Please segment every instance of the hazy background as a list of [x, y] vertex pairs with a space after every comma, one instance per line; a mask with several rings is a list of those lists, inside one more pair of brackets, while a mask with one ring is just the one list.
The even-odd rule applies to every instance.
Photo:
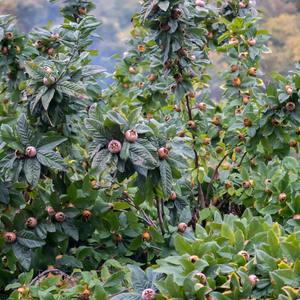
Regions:
[[[300, 0], [257, 0], [257, 8], [263, 11], [265, 15], [259, 15], [264, 18], [261, 22], [261, 28], [269, 30], [272, 34], [272, 38], [268, 41], [268, 45], [272, 50], [273, 54], [265, 54], [266, 59], [262, 61], [261, 67], [262, 71], [267, 73], [274, 72], [279, 72], [286, 77], [289, 70], [293, 69], [292, 63], [300, 59]], [[93, 49], [99, 49], [99, 56], [92, 62], [107, 68], [109, 72], [113, 72], [115, 63], [114, 59], [108, 60], [109, 57], [117, 53], [120, 54], [127, 50], [122, 40], [130, 37], [130, 33], [132, 29], [131, 18], [134, 13], [140, 11], [140, 5], [138, 0], [93, 0], [98, 9], [92, 12], [103, 24], [99, 29], [97, 33], [102, 37], [104, 41], [98, 41], [93, 45]], [[59, 7], [63, 5], [62, 0], [54, 5], [50, 5], [46, 0], [3, 0], [0, 4], [0, 14], [12, 14], [17, 16], [19, 28], [27, 33], [35, 26], [45, 26], [49, 20], [53, 19], [55, 23], [59, 24], [64, 20], [58, 15]], [[213, 97], [217, 99], [221, 93], [219, 87], [218, 76], [215, 71], [211, 72], [214, 79], [212, 85]], [[213, 53], [211, 57], [218, 70], [222, 70], [226, 67], [226, 63], [222, 59], [222, 55]], [[268, 74], [266, 81], [270, 80]]]

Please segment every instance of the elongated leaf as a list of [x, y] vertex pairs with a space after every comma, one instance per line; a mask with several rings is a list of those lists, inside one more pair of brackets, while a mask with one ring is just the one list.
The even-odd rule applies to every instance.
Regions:
[[141, 300], [141, 295], [137, 293], [133, 292], [131, 293], [123, 293], [118, 295], [111, 298], [111, 300]]
[[100, 66], [92, 65], [87, 65], [89, 66], [85, 66], [82, 68], [81, 69], [82, 76], [90, 76], [95, 74], [99, 74], [105, 72], [106, 70], [106, 69]]
[[68, 140], [68, 138], [62, 137], [57, 137], [51, 136], [53, 137], [44, 137], [39, 141], [37, 147], [35, 147], [39, 150], [52, 150], [59, 145], [67, 140]]
[[14, 254], [19, 261], [22, 266], [28, 271], [30, 268], [32, 257], [32, 252], [29, 250], [25, 250], [23, 246], [21, 244], [14, 242], [16, 243], [13, 243], [12, 247]]
[[63, 230], [65, 234], [73, 238], [74, 240], [78, 241], [79, 237], [78, 231], [76, 227], [71, 219], [66, 219], [65, 221], [61, 223], [62, 227]]
[[91, 175], [98, 175], [104, 172], [106, 168], [106, 164], [108, 161], [110, 157], [110, 153], [111, 154], [108, 149], [104, 149], [102, 150], [96, 154], [92, 162], [92, 166], [91, 164], [92, 169], [90, 172]]
[[105, 127], [102, 124], [102, 123], [96, 120], [88, 118], [89, 119], [85, 119], [85, 126], [95, 140], [99, 143], [106, 145], [112, 140], [112, 135], [110, 131]]
[[45, 86], [41, 86], [37, 91], [37, 93], [35, 97], [35, 98], [32, 99], [30, 103], [30, 111], [32, 112], [39, 101], [46, 92], [48, 89], [48, 87], [44, 85]]
[[41, 247], [47, 243], [42, 239], [36, 236], [33, 232], [24, 230], [22, 230], [17, 233], [17, 239], [18, 243], [26, 247], [30, 248], [34, 248]]
[[136, 266], [128, 265], [129, 270], [130, 268], [131, 273], [131, 277], [132, 285], [134, 289], [135, 292], [142, 293], [144, 289], [150, 288], [152, 283], [152, 282], [149, 281], [144, 271], [137, 267]]
[[64, 160], [58, 153], [51, 151], [50, 151], [47, 149], [38, 149], [37, 154], [37, 156], [36, 156], [38, 160], [41, 164], [46, 166], [52, 169], [57, 170], [66, 170], [67, 166], [67, 165], [64, 161]]
[[47, 74], [46, 70], [32, 62], [28, 61], [27, 60], [24, 64], [25, 66], [26, 72], [32, 77], [37, 80], [42, 80]]
[[26, 158], [24, 166], [25, 175], [28, 182], [31, 186], [31, 188], [35, 188], [37, 186], [39, 179], [41, 171], [41, 165], [39, 161], [35, 157], [33, 158]]
[[151, 169], [157, 166], [157, 162], [150, 152], [149, 153], [148, 149], [141, 144], [137, 142], [130, 144], [129, 155], [129, 157], [133, 164], [144, 168]]
[[30, 146], [35, 146], [34, 137], [34, 133], [31, 127], [26, 118], [26, 114], [22, 113], [19, 118], [17, 122], [17, 130], [22, 143], [27, 147]]
[[160, 165], [159, 170], [160, 168], [161, 182], [162, 190], [165, 197], [169, 197], [170, 193], [171, 193], [172, 183], [173, 182], [172, 173], [171, 169], [167, 161], [163, 160]]
[[48, 90], [42, 97], [42, 103], [45, 110], [47, 110], [52, 99], [54, 95], [55, 91], [55, 89], [51, 88], [52, 89], [48, 89]]
[[90, 98], [89, 96], [83, 87], [78, 84], [73, 83], [73, 82], [64, 81], [56, 84], [56, 89], [59, 91], [75, 97], [78, 98], [88, 99]]

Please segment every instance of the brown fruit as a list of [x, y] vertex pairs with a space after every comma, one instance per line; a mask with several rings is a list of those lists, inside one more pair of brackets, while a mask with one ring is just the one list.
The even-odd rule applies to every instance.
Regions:
[[75, 208], [74, 204], [70, 203], [65, 207], [70, 208]]
[[25, 155], [26, 155], [31, 158], [35, 157], [36, 155], [36, 148], [32, 146], [30, 146], [26, 148]]
[[250, 46], [254, 46], [256, 43], [256, 41], [253, 37], [248, 39], [248, 43]]
[[137, 130], [132, 129], [127, 131], [126, 130], [125, 136], [126, 140], [130, 142], [133, 142], [137, 140], [138, 139], [138, 135], [136, 131]]
[[199, 103], [198, 107], [200, 111], [201, 110], [202, 111], [206, 109], [206, 104], [204, 103]]
[[184, 137], [185, 133], [183, 132], [182, 132], [178, 134], [178, 137]]
[[300, 220], [300, 215], [298, 214], [296, 215], [294, 215], [293, 218], [294, 219]]
[[65, 215], [63, 212], [59, 212], [55, 214], [55, 217], [56, 221], [61, 222], [63, 222], [64, 221], [66, 216]]
[[49, 54], [47, 55], [54, 56], [55, 54], [55, 49], [51, 48], [49, 49], [48, 49], [47, 53]]
[[174, 93], [177, 85], [175, 84], [173, 84], [172, 86], [171, 84], [170, 91]]
[[201, 0], [196, 0], [195, 3], [196, 6], [200, 6], [201, 7], [205, 6], [205, 1]]
[[294, 111], [295, 109], [295, 104], [292, 102], [288, 102], [286, 105], [286, 109], [289, 111]]
[[167, 69], [171, 68], [173, 63], [171, 59], [167, 60], [163, 65], [165, 69], [166, 67]]
[[82, 165], [84, 168], [88, 168], [86, 167], [88, 166], [86, 162], [83, 162]]
[[240, 2], [239, 5], [240, 8], [245, 8], [246, 6], [247, 5], [243, 2]]
[[179, 232], [184, 233], [187, 229], [187, 224], [185, 223], [180, 223], [178, 226], [178, 228]]
[[52, 270], [57, 269], [53, 266], [51, 265], [47, 267], [47, 270]]
[[153, 289], [149, 288], [144, 290], [143, 290], [141, 298], [143, 299], [141, 300], [153, 300], [157, 299], [155, 297], [155, 291]]
[[218, 126], [220, 123], [220, 119], [216, 117], [215, 116], [212, 120], [214, 121], [211, 123]]
[[293, 148], [297, 147], [297, 141], [293, 140], [295, 141], [291, 141], [290, 143], [290, 147], [295, 147]]
[[232, 184], [230, 182], [226, 182], [228, 183], [225, 183], [225, 189], [228, 189], [232, 187]]
[[148, 79], [151, 83], [152, 82], [156, 81], [156, 76], [154, 74], [150, 74], [152, 75], [149, 75]]
[[6, 38], [9, 39], [13, 39], [14, 36], [12, 32], [7, 32], [5, 35]]
[[281, 193], [279, 196], [279, 201], [281, 202], [285, 201], [285, 200], [287, 196], [285, 193]]
[[229, 44], [239, 45], [239, 40], [235, 38], [232, 38], [229, 42]]
[[201, 258], [197, 257], [199, 256], [193, 255], [191, 257], [190, 255], [189, 261], [193, 263], [193, 264], [198, 260]]
[[8, 78], [11, 79], [15, 79], [15, 77], [16, 77], [14, 72], [10, 71], [7, 75]]
[[212, 198], [212, 200], [211, 201], [214, 206], [216, 206], [218, 203], [220, 199], [218, 195], [217, 197]]
[[129, 87], [129, 84], [125, 83], [124, 85], [123, 83], [123, 88], [128, 89], [129, 89], [130, 85]]
[[138, 45], [138, 51], [145, 51], [145, 45]]
[[210, 143], [210, 139], [208, 138], [204, 138], [203, 141], [204, 146], [205, 145], [209, 145]]
[[174, 81], [178, 83], [182, 82], [183, 79], [181, 74], [179, 73], [178, 73], [174, 75]]
[[82, 299], [84, 300], [88, 300], [90, 296], [90, 291], [88, 290], [84, 290], [82, 293]]
[[231, 68], [231, 72], [236, 72], [238, 70], [238, 66], [236, 65], [232, 65]]
[[194, 121], [190, 121], [187, 123], [187, 127], [190, 129], [195, 129], [196, 127], [196, 123]]
[[216, 148], [216, 153], [219, 154], [223, 152], [223, 148], [219, 146]]
[[265, 190], [266, 193], [270, 195], [273, 193], [266, 187]]
[[173, 109], [177, 112], [181, 112], [181, 108], [176, 105], [175, 105]]
[[90, 211], [86, 210], [84, 210], [82, 214], [83, 219], [88, 220], [91, 218], [92, 213]]
[[58, 38], [59, 40], [59, 36], [60, 37], [58, 33], [54, 33], [50, 36], [53, 38], [57, 40]]
[[245, 189], [249, 189], [251, 185], [250, 182], [245, 181], [245, 182], [242, 183], [243, 188]]
[[245, 135], [243, 134], [239, 134], [238, 137], [239, 141], [241, 141], [245, 140]]
[[181, 17], [181, 13], [180, 9], [177, 8], [173, 10], [172, 13], [172, 17], [175, 19], [177, 19]]
[[235, 152], [237, 153], [241, 153], [242, 151], [242, 147], [238, 146], [239, 147], [235, 147]]
[[4, 46], [3, 46], [1, 50], [1, 54], [5, 55], [6, 54], [8, 53], [8, 48]]
[[169, 200], [173, 201], [174, 200], [175, 200], [177, 195], [175, 195], [177, 194], [173, 191], [172, 190], [169, 196]]
[[166, 23], [160, 23], [160, 29], [163, 31], [168, 31], [170, 28], [170, 26]]
[[264, 182], [265, 184], [270, 183], [271, 183], [271, 180], [270, 179], [266, 179]]
[[148, 242], [150, 240], [150, 236], [149, 233], [143, 233], [142, 236], [142, 240]]
[[36, 227], [37, 223], [37, 221], [34, 217], [30, 217], [27, 221], [27, 225], [29, 228], [33, 228]]
[[243, 100], [242, 100], [245, 105], [247, 105], [249, 102], [251, 98], [248, 96], [243, 97]]
[[112, 153], [115, 154], [120, 152], [122, 147], [122, 146], [120, 142], [116, 140], [112, 140], [109, 144], [108, 146], [108, 150]]
[[256, 285], [256, 284], [258, 280], [257, 276], [255, 275], [249, 275], [248, 277], [251, 283], [251, 284]]
[[129, 68], [129, 73], [134, 74], [136, 73], [136, 70], [132, 67]]
[[3, 101], [4, 104], [6, 104], [10, 101], [6, 98], [4, 98]]
[[242, 110], [238, 108], [238, 109], [235, 110], [235, 114], [242, 114]]
[[122, 238], [121, 234], [117, 233], [116, 234], [114, 238], [114, 241], [117, 242], [121, 242], [122, 240]]
[[51, 215], [55, 214], [55, 212], [53, 208], [52, 207], [48, 207], [47, 210], [48, 214]]
[[255, 159], [252, 159], [251, 162], [252, 165], [255, 165]]
[[191, 60], [195, 61], [196, 59], [195, 55], [191, 54], [189, 55], [191, 56], [189, 56]]
[[233, 85], [236, 86], [236, 87], [241, 85], [241, 80], [239, 78], [235, 78], [233, 81]]
[[144, 82], [140, 82], [142, 83], [139, 83], [139, 88], [142, 89], [144, 85]]
[[281, 214], [281, 211], [284, 209], [280, 208], [282, 209], [279, 209], [278, 214], [279, 216], [283, 216]]
[[287, 90], [287, 94], [290, 95], [293, 93], [293, 89], [292, 88], [288, 88]]
[[274, 126], [279, 126], [282, 124], [274, 118], [271, 119], [271, 124]]
[[256, 68], [252, 67], [251, 69], [250, 67], [249, 74], [252, 76], [256, 76], [258, 70]]
[[87, 9], [84, 7], [79, 7], [78, 11], [79, 13], [79, 14], [83, 15], [87, 13]]
[[229, 170], [230, 168], [230, 164], [227, 162], [226, 161], [223, 165], [225, 168], [225, 170]]
[[248, 58], [247, 57], [247, 53], [240, 53], [238, 56], [238, 57], [240, 60]]
[[200, 277], [202, 284], [205, 284], [206, 282], [206, 277], [203, 273], [199, 272], [200, 273], [197, 273], [194, 275]]
[[188, 53], [186, 49], [185, 48], [181, 48], [178, 53], [179, 53], [180, 56], [187, 56], [187, 52]]
[[244, 125], [247, 126], [251, 126], [252, 124], [252, 123], [249, 119], [245, 118], [244, 121]]
[[187, 95], [191, 98], [195, 98], [196, 97], [196, 93], [190, 92], [188, 92]]
[[159, 158], [163, 160], [164, 159], [168, 158], [169, 154], [169, 152], [167, 148], [163, 147], [161, 147], [158, 151]]
[[9, 232], [5, 234], [4, 237], [6, 242], [9, 243], [14, 243], [16, 240], [16, 236], [13, 232]]
[[239, 255], [245, 256], [244, 257], [247, 263], [249, 261], [250, 257], [248, 253], [249, 252], [247, 252], [243, 250], [241, 251], [239, 251], [238, 254]]
[[18, 293], [23, 294], [25, 292], [25, 288], [24, 287], [20, 287], [19, 289], [18, 287]]
[[207, 35], [208, 40], [209, 39], [213, 39], [213, 32], [209, 32]]
[[43, 47], [42, 41], [38, 40], [39, 41], [36, 41], [34, 45], [35, 45], [36, 48], [40, 48]]

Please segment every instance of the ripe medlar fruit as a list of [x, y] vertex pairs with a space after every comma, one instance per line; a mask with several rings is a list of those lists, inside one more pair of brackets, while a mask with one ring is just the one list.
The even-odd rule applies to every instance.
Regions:
[[36, 153], [36, 148], [32, 146], [30, 146], [26, 148], [25, 155], [26, 155], [31, 158], [35, 157], [37, 152]]
[[179, 232], [183, 233], [187, 230], [187, 226], [186, 223], [180, 223], [178, 226], [178, 228]]
[[122, 146], [120, 142], [116, 140], [112, 140], [109, 144], [108, 146], [108, 150], [112, 153], [115, 154], [120, 152], [122, 147]]
[[30, 217], [27, 221], [27, 225], [29, 228], [33, 228], [37, 225], [37, 221], [34, 217]]
[[177, 195], [175, 195], [177, 194], [173, 191], [172, 190], [169, 196], [169, 200], [173, 201], [174, 200], [175, 200]]
[[138, 139], [138, 135], [136, 131], [137, 130], [132, 129], [127, 131], [126, 130], [125, 136], [126, 140], [130, 142], [133, 142], [137, 140]]
[[66, 216], [65, 215], [63, 212], [59, 212], [55, 214], [55, 217], [56, 221], [61, 222], [63, 222], [64, 221]]

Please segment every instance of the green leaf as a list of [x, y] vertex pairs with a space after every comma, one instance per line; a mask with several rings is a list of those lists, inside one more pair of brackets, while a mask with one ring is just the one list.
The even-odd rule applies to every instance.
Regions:
[[143, 243], [143, 239], [142, 239], [141, 235], [139, 235], [133, 239], [130, 244], [129, 250], [132, 251], [136, 250], [140, 247], [141, 247]]
[[37, 156], [36, 156], [38, 160], [41, 164], [46, 166], [55, 170], [59, 170], [63, 171], [67, 169], [67, 164], [65, 163], [63, 158], [57, 153], [53, 151], [50, 151], [46, 149], [38, 149], [37, 154]]
[[98, 175], [102, 173], [106, 170], [106, 164], [109, 160], [111, 156], [111, 154], [108, 149], [102, 149], [101, 151], [97, 153], [93, 159], [91, 167], [92, 169], [90, 172], [91, 175]]
[[36, 187], [38, 183], [41, 171], [41, 165], [39, 161], [35, 157], [33, 158], [27, 158], [25, 159], [24, 170], [26, 178], [32, 189]]
[[158, 4], [158, 5], [163, 11], [167, 11], [168, 8], [170, 4], [169, 1], [162, 1], [164, 2], [160, 1]]
[[110, 300], [141, 300], [141, 294], [139, 294], [134, 292], [132, 293], [122, 293], [118, 295], [111, 298]]
[[162, 160], [159, 169], [160, 169], [161, 181], [162, 190], [165, 197], [168, 198], [171, 192], [172, 188], [172, 183], [173, 181], [171, 168], [170, 167], [166, 160]]
[[34, 133], [31, 127], [26, 118], [26, 114], [22, 113], [19, 118], [17, 122], [17, 130], [22, 143], [27, 147], [30, 146], [35, 146], [34, 137]]
[[48, 110], [49, 105], [54, 95], [55, 91], [55, 89], [54, 88], [50, 88], [42, 97], [42, 103], [45, 110]]
[[129, 157], [129, 149], [131, 144], [129, 144], [131, 143], [125, 140], [122, 146], [120, 153], [120, 158], [126, 161]]
[[179, 255], [182, 255], [187, 253], [191, 255], [192, 255], [192, 248], [190, 244], [184, 240], [184, 239], [181, 235], [177, 234], [175, 237], [174, 242], [176, 250], [180, 251], [179, 252]]
[[30, 268], [32, 257], [32, 252], [29, 250], [25, 250], [23, 246], [20, 243], [16, 242], [12, 244], [12, 247], [14, 254], [19, 261], [20, 264], [28, 271]]
[[25, 66], [26, 72], [32, 77], [36, 80], [41, 80], [46, 76], [49, 74], [46, 71], [46, 70], [32, 62], [28, 61], [27, 60], [24, 64]]
[[144, 271], [137, 267], [132, 265], [128, 265], [129, 270], [130, 268], [131, 274], [131, 278], [132, 284], [134, 291], [141, 294], [143, 291], [143, 290], [151, 287], [152, 282], [149, 281]]
[[102, 73], [106, 71], [106, 69], [100, 66], [92, 65], [89, 65], [82, 67], [80, 70], [83, 77], [85, 77], [93, 75]]
[[241, 169], [241, 177], [243, 181], [249, 181], [249, 173], [247, 169], [246, 168], [242, 166]]
[[9, 204], [10, 200], [9, 190], [7, 188], [1, 180], [0, 181], [0, 202], [5, 204]]
[[131, 112], [127, 118], [128, 123], [128, 127], [130, 128], [134, 126], [137, 122], [142, 109], [142, 107], [135, 109], [132, 111]]
[[116, 273], [108, 277], [103, 286], [106, 288], [109, 287], [117, 286], [123, 279], [125, 274], [125, 272], [121, 271]]
[[76, 98], [90, 99], [89, 95], [87, 93], [83, 87], [82, 85], [76, 84], [72, 82], [64, 81], [62, 82], [58, 82], [55, 87], [57, 90], [63, 93], [67, 94]]
[[133, 142], [135, 143], [130, 143], [129, 154], [129, 158], [133, 164], [147, 169], [152, 169], [157, 166], [157, 162], [148, 149], [138, 142]]
[[96, 120], [90, 118], [86, 118], [84, 122], [85, 122], [85, 126], [95, 140], [100, 143], [106, 145], [113, 139], [112, 136], [111, 132], [107, 129], [109, 128], [104, 127], [102, 123]]
[[71, 237], [76, 241], [80, 240], [79, 239], [79, 236], [78, 231], [76, 227], [71, 219], [66, 218], [64, 222], [61, 223], [62, 228], [65, 234]]
[[28, 248], [34, 248], [41, 247], [47, 243], [42, 239], [36, 236], [33, 232], [24, 230], [20, 230], [22, 231], [17, 232], [17, 241], [19, 244]]
[[41, 150], [52, 150], [62, 143], [68, 140], [68, 138], [64, 137], [59, 137], [49, 136], [51, 137], [46, 136], [44, 137], [38, 141], [38, 143], [36, 147], [37, 151]]

